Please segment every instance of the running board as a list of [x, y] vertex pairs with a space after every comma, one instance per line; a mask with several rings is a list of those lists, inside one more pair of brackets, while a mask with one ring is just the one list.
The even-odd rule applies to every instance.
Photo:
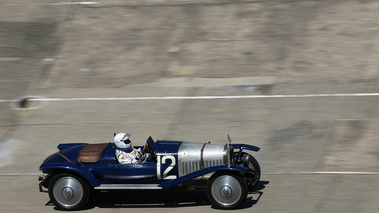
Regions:
[[150, 189], [148, 190], [157, 189], [162, 189], [162, 187], [161, 187], [156, 184], [102, 184], [99, 186], [94, 188], [94, 189], [99, 190], [121, 190], [138, 189]]

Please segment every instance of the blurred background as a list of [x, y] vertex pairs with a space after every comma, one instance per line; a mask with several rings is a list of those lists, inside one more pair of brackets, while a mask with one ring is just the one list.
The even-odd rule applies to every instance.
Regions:
[[[379, 193], [379, 146], [378, 139], [379, 115], [378, 99], [379, 83], [379, 2], [374, 0], [262, 0], [141, 0], [115, 1], [0, 0], [0, 183], [3, 189], [0, 193], [0, 208], [5, 212], [51, 212], [54, 207], [44, 207], [49, 196], [38, 192], [38, 167], [46, 157], [56, 151], [57, 144], [75, 142], [98, 143], [112, 141], [114, 132], [131, 132], [134, 145], [143, 145], [150, 134], [154, 139], [179, 140], [197, 142], [225, 143], [229, 133], [234, 143], [246, 143], [261, 147], [261, 151], [253, 153], [261, 165], [263, 175], [260, 193], [249, 194], [250, 204], [236, 211], [285, 212], [377, 212]], [[179, 208], [137, 208], [141, 211], [191, 211], [205, 212], [216, 211], [208, 205], [179, 206]], [[133, 210], [133, 206], [118, 208], [95, 206], [92, 211], [119, 212]], [[185, 97], [203, 97], [189, 100]]]

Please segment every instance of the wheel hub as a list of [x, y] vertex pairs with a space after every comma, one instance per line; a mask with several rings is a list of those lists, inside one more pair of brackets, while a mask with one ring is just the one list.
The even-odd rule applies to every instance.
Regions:
[[227, 185], [223, 185], [225, 186], [222, 186], [220, 190], [220, 194], [225, 198], [227, 198], [231, 197], [232, 193], [232, 189]]
[[67, 200], [71, 200], [73, 198], [74, 194], [74, 190], [70, 187], [64, 187], [62, 190], [62, 194], [63, 198]]

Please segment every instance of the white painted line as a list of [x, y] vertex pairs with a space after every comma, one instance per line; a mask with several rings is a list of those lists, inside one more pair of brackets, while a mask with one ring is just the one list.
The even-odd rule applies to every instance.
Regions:
[[17, 102], [19, 100], [0, 100], [0, 103], [9, 102], [7, 103], [12, 102]]
[[[48, 101], [35, 101], [38, 99], [46, 99], [45, 97], [41, 96], [24, 96], [26, 97], [22, 97], [17, 101], [12, 101], [11, 104], [12, 108], [16, 110], [31, 110], [38, 109], [44, 107], [48, 104]], [[33, 101], [37, 102], [36, 104], [32, 106], [28, 106], [24, 108], [22, 108], [19, 104], [20, 101], [24, 100], [27, 99], [27, 101]]]
[[52, 62], [56, 61], [54, 60], [56, 59], [51, 57], [49, 58], [44, 58], [43, 61], [47, 63]]
[[266, 98], [299, 98], [322, 97], [360, 97], [379, 96], [379, 93], [356, 93], [352, 94], [315, 94], [293, 95], [253, 95], [231, 96], [177, 96], [155, 97], [123, 97], [115, 98], [117, 97], [103, 98], [40, 98], [32, 99], [35, 101], [52, 101], [50, 102], [57, 101], [115, 101], [138, 100], [175, 100], [198, 99], [243, 99]]
[[281, 171], [283, 172], [264, 172], [261, 174], [268, 175], [313, 175], [317, 174], [322, 175], [379, 175], [379, 172], [373, 171], [291, 171], [285, 172]]
[[[230, 96], [177, 96], [155, 97], [121, 97], [99, 98], [38, 98], [38, 96], [28, 96], [31, 98], [27, 98], [31, 101], [49, 102], [68, 101], [117, 101], [140, 100], [179, 100], [194, 99], [192, 100], [201, 99], [248, 99], [271, 98], [301, 98], [324, 97], [366, 97], [379, 96], [379, 93], [353, 93], [349, 94], [315, 94], [293, 95], [252, 95]], [[0, 100], [0, 102], [16, 102], [20, 100]]]
[[99, 4], [99, 2], [56, 2], [58, 3], [53, 3], [50, 5], [58, 5], [56, 6], [65, 5], [92, 5]]

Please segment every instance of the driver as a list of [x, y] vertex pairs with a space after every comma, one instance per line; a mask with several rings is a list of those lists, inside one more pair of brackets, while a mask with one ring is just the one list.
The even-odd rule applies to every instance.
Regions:
[[140, 147], [139, 149], [135, 149], [132, 145], [130, 138], [131, 135], [127, 133], [119, 133], [114, 136], [114, 142], [117, 148], [116, 151], [116, 158], [120, 164], [135, 164], [139, 162], [139, 158], [141, 157], [142, 153]]

